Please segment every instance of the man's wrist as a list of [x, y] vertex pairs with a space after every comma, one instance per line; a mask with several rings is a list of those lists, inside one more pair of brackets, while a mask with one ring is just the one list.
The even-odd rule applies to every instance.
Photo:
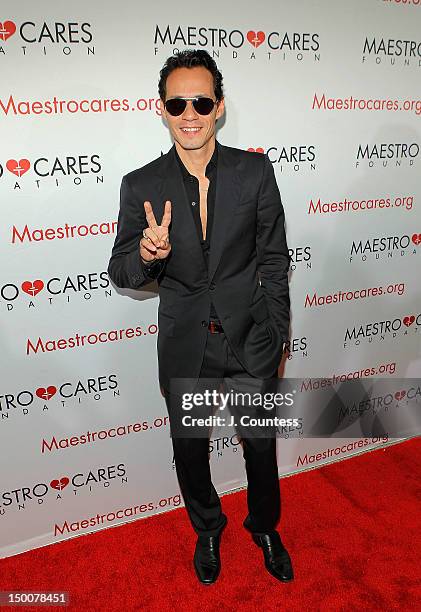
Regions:
[[155, 258], [150, 261], [145, 261], [140, 255], [140, 264], [144, 275], [146, 279], [150, 280], [154, 280], [158, 278], [164, 269], [165, 261], [164, 259]]
[[160, 261], [156, 258], [155, 258], [151, 260], [147, 261], [142, 258], [142, 256], [140, 256], [140, 258], [142, 262], [145, 266], [148, 266], [153, 264], [158, 261]]

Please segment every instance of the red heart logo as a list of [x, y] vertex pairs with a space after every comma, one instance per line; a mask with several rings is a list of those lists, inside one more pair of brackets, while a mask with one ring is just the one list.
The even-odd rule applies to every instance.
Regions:
[[405, 316], [403, 319], [403, 321], [404, 325], [408, 327], [413, 324], [415, 320], [415, 316], [413, 315], [409, 316]]
[[261, 31], [256, 32], [254, 31], [249, 31], [247, 34], [247, 40], [256, 48], [262, 44], [264, 42], [265, 38], [265, 33]]
[[11, 21], [4, 21], [2, 24], [0, 21], [0, 40], [6, 41], [9, 38], [15, 33], [16, 29], [16, 25]]
[[36, 391], [36, 395], [40, 398], [45, 400], [49, 400], [54, 396], [57, 391], [56, 387], [52, 385], [51, 385], [46, 388], [39, 387]]
[[26, 159], [21, 159], [18, 161], [13, 159], [7, 160], [6, 166], [8, 170], [17, 176], [20, 177], [28, 171], [30, 167], [30, 162]]
[[69, 482], [69, 478], [65, 477], [61, 477], [59, 480], [55, 479], [50, 482], [50, 486], [55, 489], [58, 490], [62, 490], [67, 486]]
[[44, 284], [42, 280], [37, 280], [33, 281], [24, 281], [21, 286], [22, 290], [29, 295], [34, 296], [38, 294], [44, 287]]
[[252, 152], [257, 152], [263, 154], [264, 154], [264, 149], [262, 147], [254, 148], [250, 147], [246, 150]]
[[404, 398], [406, 394], [406, 391], [404, 390], [400, 390], [402, 391], [397, 391], [395, 394], [395, 399], [399, 400], [398, 401]]
[[421, 244], [421, 233], [419, 234], [413, 234], [412, 236], [412, 240], [415, 245], [417, 245]]

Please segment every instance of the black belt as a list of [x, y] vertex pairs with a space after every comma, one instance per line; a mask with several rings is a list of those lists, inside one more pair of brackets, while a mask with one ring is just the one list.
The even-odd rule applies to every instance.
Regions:
[[213, 334], [218, 333], [222, 333], [224, 332], [223, 328], [221, 324], [213, 320], [210, 320], [208, 326], [208, 330]]

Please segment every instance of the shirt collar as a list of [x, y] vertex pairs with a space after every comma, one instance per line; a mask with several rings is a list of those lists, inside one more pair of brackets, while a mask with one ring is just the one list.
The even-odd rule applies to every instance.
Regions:
[[[210, 170], [217, 165], [218, 153], [218, 148], [219, 144], [217, 140], [215, 140], [215, 146], [214, 151], [210, 160], [206, 168], [205, 175], [207, 175]], [[175, 144], [174, 143], [174, 148], [177, 159], [183, 175], [184, 179], [188, 178], [192, 176], [185, 166], [180, 157], [177, 151]]]

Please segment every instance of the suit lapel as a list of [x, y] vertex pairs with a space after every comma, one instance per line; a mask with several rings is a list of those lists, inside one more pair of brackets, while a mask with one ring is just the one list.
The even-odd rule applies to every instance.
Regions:
[[[214, 216], [210, 245], [208, 283], [212, 280], [220, 260], [231, 224], [234, 211], [240, 199], [241, 189], [241, 179], [239, 171], [240, 156], [234, 155], [234, 151], [217, 142], [218, 150], [218, 161]], [[185, 241], [195, 245], [199, 261], [206, 267], [206, 264], [185, 188], [181, 171], [175, 155], [175, 144], [163, 157], [163, 161], [159, 177], [159, 189], [163, 208], [165, 200], [171, 200], [175, 215], [177, 215], [177, 226]]]
[[241, 188], [240, 175], [238, 169], [240, 158], [239, 156], [234, 156], [231, 149], [219, 144], [218, 155], [218, 164], [214, 216], [210, 245], [209, 267], [208, 274], [208, 281], [211, 282], [216, 270], [223, 251], [228, 233], [232, 223], [232, 216], [236, 206], [240, 198]]

